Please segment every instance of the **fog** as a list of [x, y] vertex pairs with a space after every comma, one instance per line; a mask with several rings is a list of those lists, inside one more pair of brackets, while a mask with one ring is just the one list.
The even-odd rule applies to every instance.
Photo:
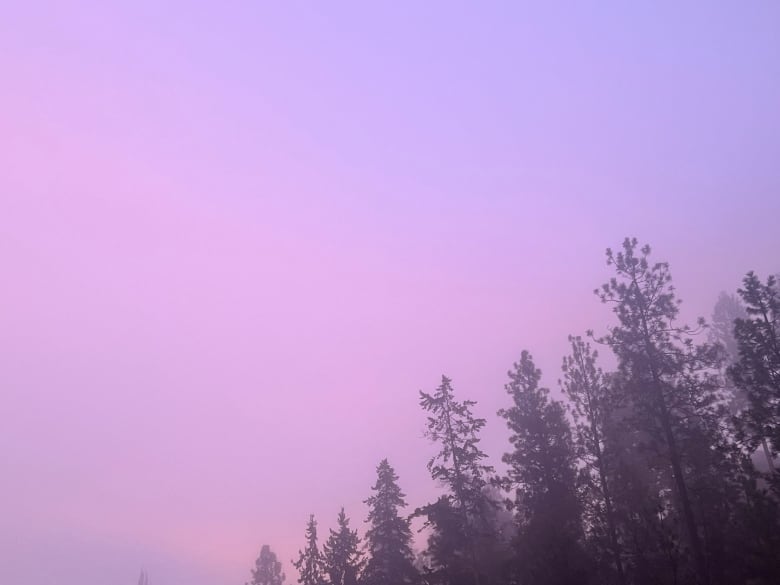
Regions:
[[[630, 6], [619, 3], [567, 6], [352, 3], [272, 6], [137, 2], [124, 5], [16, 1], [0, 21], [2, 91], [0, 162], [0, 405], [0, 582], [17, 585], [135, 585], [143, 568], [153, 585], [245, 584], [264, 543], [278, 555], [290, 584], [300, 576], [291, 562], [305, 546], [306, 521], [314, 514], [323, 546], [342, 506], [363, 541], [377, 465], [387, 457], [407, 498], [403, 517], [453, 492], [425, 468], [442, 446], [429, 438], [419, 392], [433, 393], [448, 375], [457, 401], [473, 400], [472, 415], [486, 419], [479, 446], [499, 477], [511, 471], [501, 456], [514, 450], [506, 420], [496, 413], [512, 406], [507, 373], [528, 349], [553, 400], [568, 402], [558, 384], [569, 335], [608, 337], [618, 317], [592, 292], [616, 274], [604, 255], [633, 236], [652, 247], [651, 261], [668, 261], [681, 306], [678, 325], [711, 316], [721, 290], [734, 295], [751, 269], [764, 281], [780, 271], [780, 65], [779, 6], [773, 3]], [[773, 532], [749, 554], [704, 538], [705, 576], [698, 569], [678, 499], [661, 502], [680, 582], [771, 582], [771, 561], [762, 575], [731, 574], [714, 561], [718, 556], [760, 566], [779, 537]], [[596, 583], [617, 579], [610, 546], [594, 538], [580, 486], [581, 544]], [[664, 445], [647, 466], [663, 478], [645, 488], [656, 496], [675, 485]], [[639, 562], [627, 545], [630, 522], [617, 527], [628, 584]], [[474, 562], [447, 583], [499, 582]], [[605, 372], [635, 362], [594, 341]], [[761, 448], [724, 430], [735, 460]], [[414, 555], [428, 549], [423, 515], [412, 522]], [[649, 554], [645, 574], [670, 583], [669, 566]], [[736, 523], [742, 508], [730, 485], [719, 494]], [[694, 456], [685, 455], [684, 481], [704, 483]], [[508, 554], [481, 566], [529, 566]], [[713, 362], [719, 389], [735, 385]], [[770, 489], [758, 505], [773, 509], [779, 496]], [[695, 520], [709, 509], [693, 494]], [[679, 431], [684, 450], [695, 439], [688, 428]], [[516, 485], [500, 496], [514, 501]]]

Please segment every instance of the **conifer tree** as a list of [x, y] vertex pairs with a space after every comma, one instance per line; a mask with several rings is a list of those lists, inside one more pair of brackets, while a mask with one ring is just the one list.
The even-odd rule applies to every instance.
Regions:
[[[720, 416], [717, 409], [721, 399], [717, 392], [718, 384], [714, 374], [720, 365], [721, 353], [717, 346], [693, 343], [691, 327], [676, 324], [680, 302], [676, 297], [668, 264], [662, 262], [650, 264], [650, 246], [639, 248], [637, 240], [626, 238], [621, 252], [607, 251], [607, 263], [615, 268], [615, 276], [595, 292], [604, 303], [612, 304], [619, 325], [610, 328], [608, 335], [598, 340], [609, 345], [619, 360], [619, 367], [637, 414], [635, 418], [656, 441], [657, 449], [662, 451], [672, 480], [675, 508], [679, 511], [688, 548], [691, 552], [693, 580], [702, 585], [709, 582], [707, 564], [690, 491], [691, 478], [687, 477], [683, 449], [689, 438], [698, 438], [711, 432]], [[716, 439], [710, 434], [708, 440]]]
[[739, 297], [725, 292], [721, 292], [714, 307], [710, 323], [709, 334], [710, 341], [721, 344], [725, 352], [725, 356], [730, 363], [737, 360], [739, 356], [739, 349], [734, 333], [736, 319], [743, 319], [747, 317], [747, 312]]
[[780, 450], [780, 290], [774, 276], [770, 276], [764, 284], [753, 272], [749, 272], [743, 281], [743, 287], [737, 291], [746, 305], [747, 317], [736, 320], [734, 332], [738, 347], [739, 359], [729, 370], [734, 383], [747, 396], [747, 404], [741, 415], [743, 432], [747, 437], [751, 451], [762, 445], [769, 469], [774, 470], [774, 457]]
[[346, 516], [344, 508], [342, 507], [337, 518], [337, 530], [330, 530], [330, 535], [323, 548], [324, 567], [329, 579], [329, 585], [356, 585], [362, 564], [362, 555], [360, 551], [360, 540], [356, 531], [349, 529], [349, 520]]
[[285, 580], [285, 576], [282, 570], [282, 564], [278, 559], [276, 554], [270, 549], [269, 545], [263, 545], [260, 554], [256, 560], [254, 569], [252, 571], [252, 580], [246, 585], [282, 585]]
[[302, 585], [325, 585], [324, 567], [322, 555], [318, 547], [317, 530], [317, 523], [313, 515], [310, 515], [305, 534], [306, 540], [306, 545], [303, 551], [299, 551], [299, 558], [292, 563], [299, 572], [298, 582]]
[[414, 556], [411, 546], [411, 531], [408, 519], [400, 517], [399, 510], [406, 507], [405, 495], [397, 484], [398, 477], [387, 459], [382, 459], [377, 468], [377, 480], [372, 489], [374, 493], [365, 502], [369, 508], [367, 521], [369, 527], [366, 533], [366, 543], [368, 558], [362, 578], [363, 585], [413, 585], [419, 582], [419, 576], [414, 564]]
[[606, 447], [613, 411], [616, 407], [615, 393], [611, 389], [602, 371], [597, 365], [598, 354], [582, 338], [570, 336], [571, 354], [564, 358], [562, 367], [564, 378], [561, 384], [564, 393], [570, 401], [575, 419], [576, 441], [580, 458], [584, 464], [583, 471], [586, 501], [586, 508], [590, 509], [591, 532], [595, 534], [606, 533], [618, 582], [622, 585], [626, 583], [620, 546], [610, 473], [610, 464]]
[[708, 336], [710, 342], [719, 344], [723, 348], [724, 358], [722, 373], [724, 388], [728, 395], [729, 407], [732, 414], [738, 414], [748, 405], [746, 394], [734, 384], [728, 371], [739, 358], [739, 350], [737, 341], [734, 334], [736, 321], [748, 317], [743, 304], [738, 296], [721, 292], [713, 309]]
[[539, 386], [541, 375], [528, 352], [523, 350], [520, 359], [509, 373], [510, 380], [505, 387], [513, 402], [510, 408], [500, 410], [498, 414], [505, 419], [511, 434], [512, 451], [504, 455], [502, 459], [508, 466], [508, 475], [504, 483], [515, 492], [514, 505], [519, 526], [517, 572], [521, 584], [534, 585], [564, 585], [568, 583], [586, 583], [588, 579], [584, 553], [581, 547], [581, 521], [576, 489], [575, 452], [563, 404], [550, 400], [548, 390]]
[[429, 413], [426, 436], [432, 441], [440, 445], [440, 451], [427, 463], [431, 476], [448, 488], [450, 493], [442, 497], [436, 502], [417, 511], [416, 515], [426, 515], [434, 530], [429, 541], [429, 555], [434, 563], [435, 578], [451, 583], [471, 583], [478, 585], [482, 582], [482, 565], [478, 556], [478, 540], [487, 536], [486, 509], [493, 504], [485, 494], [485, 489], [488, 484], [487, 476], [494, 469], [483, 462], [487, 456], [479, 447], [479, 434], [485, 424], [485, 419], [474, 417], [471, 409], [476, 403], [468, 400], [456, 401], [449, 377], [442, 376], [442, 382], [433, 394], [420, 391], [420, 405]]

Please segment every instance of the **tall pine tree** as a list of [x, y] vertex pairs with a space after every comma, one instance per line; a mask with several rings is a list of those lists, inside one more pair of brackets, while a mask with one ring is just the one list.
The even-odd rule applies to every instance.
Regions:
[[330, 530], [330, 535], [323, 548], [324, 566], [330, 585], [356, 585], [362, 565], [362, 555], [360, 551], [360, 541], [356, 531], [349, 529], [349, 521], [342, 506], [337, 519], [337, 530]]
[[775, 471], [774, 458], [780, 450], [780, 290], [774, 277], [770, 276], [764, 284], [752, 271], [743, 279], [743, 287], [738, 292], [746, 306], [747, 317], [735, 320], [734, 334], [737, 342], [739, 358], [729, 371], [735, 384], [747, 397], [747, 404], [741, 415], [742, 428], [752, 451], [760, 445], [764, 451], [769, 471]]
[[420, 510], [416, 514], [426, 515], [433, 532], [429, 540], [429, 556], [434, 564], [432, 578], [454, 585], [462, 583], [481, 584], [485, 571], [478, 552], [480, 540], [489, 536], [487, 532], [490, 528], [485, 520], [487, 508], [493, 505], [484, 492], [488, 482], [487, 477], [494, 469], [483, 462], [487, 456], [479, 447], [479, 434], [485, 424], [485, 420], [474, 416], [471, 409], [476, 403], [468, 400], [456, 401], [450, 378], [444, 377], [433, 395], [420, 391], [420, 405], [429, 413], [426, 436], [440, 446], [440, 451], [427, 463], [431, 476], [449, 489], [450, 493]]
[[715, 375], [721, 363], [721, 354], [717, 346], [693, 343], [693, 329], [676, 323], [680, 302], [676, 296], [668, 263], [650, 263], [650, 246], [639, 247], [637, 240], [626, 238], [620, 252], [607, 251], [607, 263], [615, 269], [615, 276], [595, 292], [603, 302], [611, 305], [619, 321], [600, 341], [609, 345], [619, 360], [619, 368], [637, 415], [635, 419], [653, 438], [666, 463], [665, 467], [672, 479], [673, 501], [680, 517], [691, 558], [691, 572], [696, 583], [703, 584], [710, 581], [702, 537], [691, 494], [692, 472], [684, 453], [685, 446], [718, 440], [712, 434], [721, 415], [716, 411], [721, 399], [717, 391], [719, 385]]
[[589, 577], [581, 542], [581, 521], [576, 489], [575, 451], [564, 407], [560, 402], [549, 400], [549, 390], [539, 386], [541, 375], [528, 352], [523, 350], [520, 359], [509, 373], [510, 380], [505, 387], [512, 400], [512, 407], [499, 411], [511, 432], [510, 441], [514, 449], [501, 458], [508, 466], [508, 475], [504, 483], [515, 492], [514, 505], [519, 526], [517, 549], [516, 575], [522, 585], [566, 585], [570, 583], [586, 583]]
[[405, 496], [398, 485], [398, 477], [387, 459], [382, 459], [377, 468], [377, 480], [372, 489], [374, 493], [365, 502], [369, 508], [367, 521], [369, 527], [366, 533], [366, 545], [368, 557], [362, 579], [362, 585], [413, 585], [419, 582], [419, 576], [414, 564], [414, 556], [411, 546], [411, 531], [408, 520], [399, 514], [399, 510], [407, 506]]
[[625, 585], [626, 581], [623, 565], [612, 486], [611, 465], [606, 443], [615, 407], [615, 395], [597, 363], [598, 354], [582, 338], [570, 336], [571, 354], [564, 358], [562, 368], [564, 376], [561, 387], [571, 403], [575, 421], [576, 441], [580, 458], [583, 463], [582, 474], [584, 480], [586, 507], [589, 511], [592, 539], [598, 544], [603, 533], [606, 537], [618, 583]]
[[318, 546], [317, 527], [317, 523], [313, 515], [310, 515], [305, 534], [306, 542], [305, 549], [299, 552], [299, 558], [292, 563], [299, 572], [298, 582], [302, 585], [325, 585], [326, 581], [324, 574], [324, 563], [323, 558]]

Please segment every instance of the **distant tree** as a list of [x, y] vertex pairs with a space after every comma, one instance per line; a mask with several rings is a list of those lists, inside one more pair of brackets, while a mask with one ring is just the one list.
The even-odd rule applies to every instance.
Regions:
[[[694, 345], [691, 327], [676, 324], [680, 302], [676, 297], [668, 264], [662, 262], [650, 264], [650, 246], [639, 248], [637, 240], [626, 238], [621, 252], [607, 251], [607, 263], [615, 268], [615, 276], [595, 292], [603, 302], [611, 305], [619, 320], [600, 341], [609, 345], [619, 360], [619, 368], [637, 416], [633, 419], [653, 438], [658, 453], [665, 459], [675, 495], [672, 500], [679, 511], [688, 547], [691, 552], [693, 580], [701, 584], [709, 582], [707, 561], [691, 496], [691, 478], [687, 475], [683, 449], [692, 438], [712, 433], [721, 415], [717, 410], [722, 398], [718, 393], [719, 384], [716, 375], [721, 362], [721, 353], [717, 346], [709, 344]], [[708, 441], [717, 439], [709, 435]]]
[[729, 370], [733, 383], [747, 396], [747, 405], [740, 416], [743, 432], [752, 451], [760, 445], [763, 447], [770, 470], [774, 470], [773, 458], [780, 450], [780, 291], [774, 276], [770, 276], [764, 284], [753, 272], [749, 272], [743, 280], [743, 287], [738, 292], [745, 304], [747, 316], [736, 320], [734, 332], [740, 357]]
[[580, 337], [568, 336], [572, 352], [564, 358], [562, 368], [564, 376], [560, 386], [570, 402], [575, 420], [575, 434], [578, 454], [583, 464], [582, 473], [585, 490], [585, 504], [589, 512], [589, 521], [592, 540], [598, 542], [601, 534], [606, 534], [618, 584], [625, 585], [626, 581], [618, 535], [617, 522], [610, 471], [612, 466], [608, 456], [606, 443], [612, 422], [613, 412], [617, 407], [616, 396], [602, 371], [597, 365], [598, 354]]
[[514, 506], [519, 527], [516, 573], [522, 585], [566, 585], [570, 583], [582, 584], [588, 582], [588, 571], [585, 555], [581, 545], [581, 520], [576, 488], [575, 451], [564, 408], [561, 403], [549, 399], [549, 390], [539, 386], [541, 373], [535, 366], [529, 352], [523, 351], [520, 359], [509, 373], [510, 380], [505, 387], [512, 400], [512, 406], [497, 412], [505, 420], [511, 432], [510, 441], [514, 449], [501, 458], [508, 467], [508, 475], [504, 484], [515, 492]]
[[377, 468], [377, 480], [372, 489], [374, 493], [365, 502], [369, 508], [367, 522], [370, 526], [366, 532], [366, 545], [368, 557], [362, 579], [363, 585], [413, 585], [419, 582], [419, 574], [414, 564], [415, 560], [411, 545], [412, 536], [409, 521], [399, 514], [399, 510], [406, 507], [405, 495], [397, 484], [398, 477], [387, 459], [382, 459]]
[[307, 524], [306, 533], [306, 544], [304, 550], [299, 551], [299, 558], [292, 563], [299, 572], [298, 582], [302, 585], [322, 585], [326, 584], [324, 572], [324, 563], [322, 555], [318, 548], [317, 533], [317, 523], [313, 515], [311, 515]]
[[362, 555], [360, 551], [360, 541], [356, 531], [349, 529], [349, 520], [346, 516], [343, 506], [337, 518], [337, 530], [330, 530], [330, 535], [323, 548], [323, 553], [325, 573], [329, 576], [329, 585], [356, 585], [362, 564]]
[[285, 576], [282, 570], [282, 563], [277, 559], [277, 555], [272, 551], [268, 545], [263, 545], [259, 556], [256, 560], [254, 569], [252, 571], [252, 579], [246, 585], [282, 585], [285, 580]]
[[734, 333], [736, 319], [743, 319], [747, 317], [747, 313], [743, 304], [738, 296], [721, 291], [713, 309], [709, 330], [709, 340], [722, 345], [728, 362], [735, 362], [739, 356], [739, 349]]
[[432, 578], [444, 581], [452, 585], [459, 583], [472, 583], [479, 585], [483, 578], [482, 564], [478, 556], [478, 540], [484, 537], [489, 527], [485, 521], [486, 511], [493, 503], [486, 496], [484, 491], [493, 468], [483, 462], [487, 456], [479, 447], [479, 434], [485, 424], [485, 420], [474, 416], [471, 410], [475, 401], [456, 401], [449, 377], [442, 376], [442, 382], [433, 394], [420, 392], [420, 405], [429, 413], [426, 436], [440, 446], [440, 451], [427, 463], [431, 476], [449, 489], [449, 494], [415, 512], [427, 517], [427, 525], [433, 528], [428, 553], [434, 565]]
[[747, 405], [747, 398], [744, 392], [735, 386], [726, 371], [739, 359], [739, 350], [737, 341], [735, 337], [735, 330], [736, 320], [747, 318], [747, 313], [743, 304], [738, 296], [721, 292], [714, 307], [708, 333], [709, 341], [720, 345], [724, 352], [724, 361], [722, 374], [725, 389], [728, 395], [729, 405], [732, 414], [739, 414]]
[[147, 572], [144, 570], [142, 570], [139, 578], [138, 585], [150, 585], [150, 583]]

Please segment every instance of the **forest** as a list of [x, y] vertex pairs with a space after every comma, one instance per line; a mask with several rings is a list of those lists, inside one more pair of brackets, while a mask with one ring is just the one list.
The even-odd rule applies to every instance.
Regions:
[[[613, 276], [594, 291], [596, 300], [611, 307], [614, 321], [602, 325], [604, 332], [569, 336], [570, 354], [563, 356], [557, 400], [545, 386], [530, 351], [522, 351], [505, 378], [506, 406], [497, 413], [510, 431], [500, 473], [493, 468], [479, 442], [486, 420], [473, 415], [475, 402], [457, 392], [457, 384], [445, 375], [437, 388], [419, 393], [419, 404], [436, 454], [428, 463], [431, 480], [443, 489], [440, 498], [414, 510], [408, 509], [402, 482], [387, 459], [378, 462], [376, 482], [367, 495], [366, 531], [360, 535], [342, 509], [328, 535], [318, 533], [318, 520], [310, 516], [294, 565], [300, 585], [771, 585], [780, 583], [780, 472], [776, 469], [780, 447], [780, 290], [776, 276], [747, 273], [732, 293], [721, 293], [710, 320], [688, 325], [679, 322], [680, 303], [668, 263], [652, 258], [650, 247], [628, 237], [618, 249], [608, 249], [605, 257]], [[262, 546], [248, 585], [280, 585], [285, 582], [283, 563], [268, 545]], [[598, 353], [611, 354], [607, 370]]]

